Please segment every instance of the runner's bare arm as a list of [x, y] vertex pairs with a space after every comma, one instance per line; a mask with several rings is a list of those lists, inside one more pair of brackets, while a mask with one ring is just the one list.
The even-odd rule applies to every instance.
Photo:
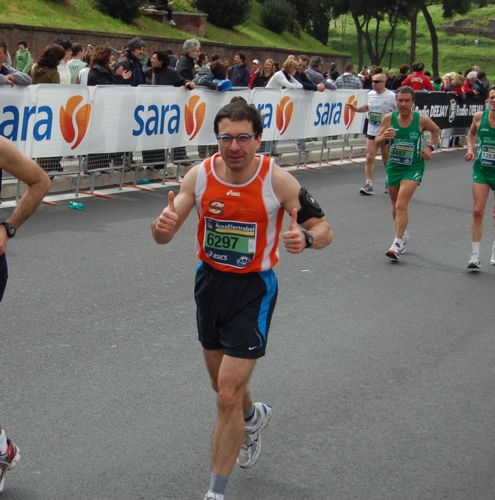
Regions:
[[15, 209], [6, 220], [17, 228], [34, 212], [49, 189], [51, 184], [50, 179], [41, 167], [27, 156], [21, 153], [13, 143], [0, 136], [0, 168], [11, 174], [22, 182], [28, 186]]
[[432, 156], [433, 149], [438, 142], [440, 133], [440, 128], [428, 117], [424, 115], [421, 115], [419, 124], [421, 132], [426, 131], [430, 132], [430, 136], [429, 143], [423, 148], [421, 156], [426, 161], [430, 160]]
[[470, 127], [469, 131], [467, 135], [467, 152], [463, 158], [467, 161], [474, 161], [475, 157], [474, 150], [477, 136], [477, 132], [480, 124], [483, 112], [477, 112], [473, 117], [472, 123]]
[[383, 117], [378, 134], [375, 137], [375, 141], [378, 147], [382, 146], [385, 140], [392, 139], [395, 135], [395, 131], [392, 136], [392, 134], [386, 130], [391, 127], [391, 113], [388, 113]]
[[195, 204], [195, 188], [197, 176], [200, 165], [194, 167], [184, 176], [179, 193], [176, 198], [171, 190], [168, 194], [168, 205], [156, 219], [152, 222], [151, 227], [153, 237], [158, 244], [166, 244], [170, 242], [178, 231], [188, 216]]
[[288, 230], [282, 234], [282, 238], [287, 251], [291, 253], [301, 253], [306, 247], [306, 239], [304, 233], [298, 228], [300, 226], [309, 232], [313, 237], [314, 241], [311, 248], [318, 249], [323, 248], [331, 243], [333, 238], [333, 234], [329, 224], [324, 218], [317, 217], [313, 217], [300, 224], [297, 223], [297, 212], [302, 208], [299, 198], [301, 187], [297, 180], [290, 174], [282, 169], [278, 165], [274, 165], [272, 180], [274, 191], [281, 204], [284, 208], [291, 216], [291, 222]]

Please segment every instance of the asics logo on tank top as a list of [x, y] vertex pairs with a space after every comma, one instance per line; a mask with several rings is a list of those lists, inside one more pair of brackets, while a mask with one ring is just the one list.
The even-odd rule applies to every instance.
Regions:
[[236, 192], [232, 190], [231, 190], [226, 193], [228, 195], [226, 196], [231, 196], [240, 197], [241, 193], [240, 192]]

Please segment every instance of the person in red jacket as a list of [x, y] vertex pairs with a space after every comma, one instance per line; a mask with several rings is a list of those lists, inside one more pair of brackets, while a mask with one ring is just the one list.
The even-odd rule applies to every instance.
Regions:
[[472, 71], [467, 74], [465, 79], [464, 80], [462, 88], [465, 94], [468, 95], [474, 96], [478, 95], [478, 91], [472, 86], [476, 83], [477, 77], [477, 73], [476, 71]]
[[424, 68], [424, 64], [421, 62], [414, 62], [412, 65], [412, 69], [414, 73], [410, 75], [402, 82], [401, 86], [408, 86], [412, 87], [416, 91], [424, 91], [422, 90], [430, 91], [434, 91], [433, 86], [429, 78], [423, 72]]

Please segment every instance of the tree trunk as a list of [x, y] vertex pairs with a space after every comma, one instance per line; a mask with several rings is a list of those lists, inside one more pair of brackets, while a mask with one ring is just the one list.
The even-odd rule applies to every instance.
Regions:
[[439, 76], [438, 65], [438, 39], [435, 26], [434, 25], [425, 3], [421, 4], [421, 10], [427, 23], [430, 32], [432, 47], [432, 69], [433, 77]]
[[364, 64], [364, 56], [363, 47], [362, 32], [358, 16], [352, 13], [352, 17], [355, 24], [357, 30], [358, 40], [357, 39], [358, 45], [358, 61], [359, 71], [361, 70]]
[[417, 30], [417, 18], [418, 12], [415, 8], [410, 15], [411, 30], [410, 61], [410, 67], [416, 59], [416, 52]]

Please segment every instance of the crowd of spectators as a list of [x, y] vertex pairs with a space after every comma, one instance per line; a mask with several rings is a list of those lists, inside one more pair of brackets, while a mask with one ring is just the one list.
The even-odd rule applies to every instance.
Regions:
[[[148, 55], [144, 41], [136, 36], [118, 51], [107, 43], [104, 47], [111, 50], [105, 52], [105, 65], [101, 59], [103, 46], [95, 47], [90, 44], [85, 47], [81, 44], [59, 39], [44, 49], [38, 61], [33, 62], [26, 40], [19, 41], [13, 64], [7, 51], [6, 63], [12, 75], [14, 71], [30, 75], [33, 83], [86, 84], [94, 85], [105, 84], [129, 84], [133, 86], [148, 84], [183, 86], [187, 88], [204, 87], [214, 90], [223, 91], [236, 87], [261, 88], [286, 88], [310, 90], [372, 89], [372, 76], [384, 72], [380, 66], [365, 66], [357, 75], [353, 63], [347, 64], [343, 73], [339, 74], [336, 63], [331, 63], [330, 68], [324, 72], [322, 57], [314, 56], [310, 59], [305, 55], [296, 56], [290, 55], [280, 68], [278, 63], [269, 58], [262, 63], [255, 57], [249, 65], [244, 52], [236, 52], [232, 66], [227, 56], [223, 58], [218, 54], [209, 55], [201, 50], [200, 42], [195, 39], [186, 40], [183, 45], [183, 51], [178, 57], [170, 48]], [[424, 71], [424, 64], [418, 61], [409, 66], [405, 64], [399, 67], [398, 76], [392, 68], [386, 75], [386, 88], [392, 90], [407, 85], [418, 91], [438, 91], [453, 92], [460, 96], [467, 95], [485, 97], [490, 86], [486, 73], [477, 66], [470, 67], [463, 73], [451, 72], [433, 79], [428, 71]], [[122, 78], [125, 70], [127, 78]], [[61, 47], [63, 52], [55, 47]]]
[[[135, 37], [119, 50], [113, 47], [109, 43], [95, 47], [58, 39], [43, 49], [37, 61], [33, 61], [26, 40], [20, 40], [12, 62], [7, 46], [4, 42], [0, 42], [0, 85], [61, 84], [105, 85], [167, 85], [189, 89], [202, 87], [215, 91], [225, 91], [234, 88], [284, 88], [317, 91], [344, 89], [371, 89], [373, 76], [384, 72], [380, 66], [365, 66], [357, 75], [353, 63], [347, 63], [342, 74], [337, 71], [337, 66], [334, 62], [326, 72], [323, 68], [323, 60], [320, 56], [290, 55], [280, 69], [277, 62], [269, 58], [262, 63], [256, 58], [249, 64], [244, 53], [236, 52], [232, 66], [227, 57], [201, 52], [201, 43], [194, 38], [184, 41], [182, 53], [178, 56], [169, 48], [147, 55], [145, 43], [141, 38]], [[420, 61], [412, 63], [411, 68], [406, 64], [400, 66], [398, 76], [393, 69], [386, 74], [386, 89], [394, 90], [407, 84], [417, 91], [431, 91], [453, 92], [462, 97], [467, 95], [482, 98], [486, 97], [491, 84], [485, 72], [475, 65], [463, 73], [451, 72], [433, 80]], [[44, 159], [43, 167], [47, 170], [61, 170], [60, 158]], [[182, 162], [188, 158], [184, 147], [173, 149], [173, 160]]]

